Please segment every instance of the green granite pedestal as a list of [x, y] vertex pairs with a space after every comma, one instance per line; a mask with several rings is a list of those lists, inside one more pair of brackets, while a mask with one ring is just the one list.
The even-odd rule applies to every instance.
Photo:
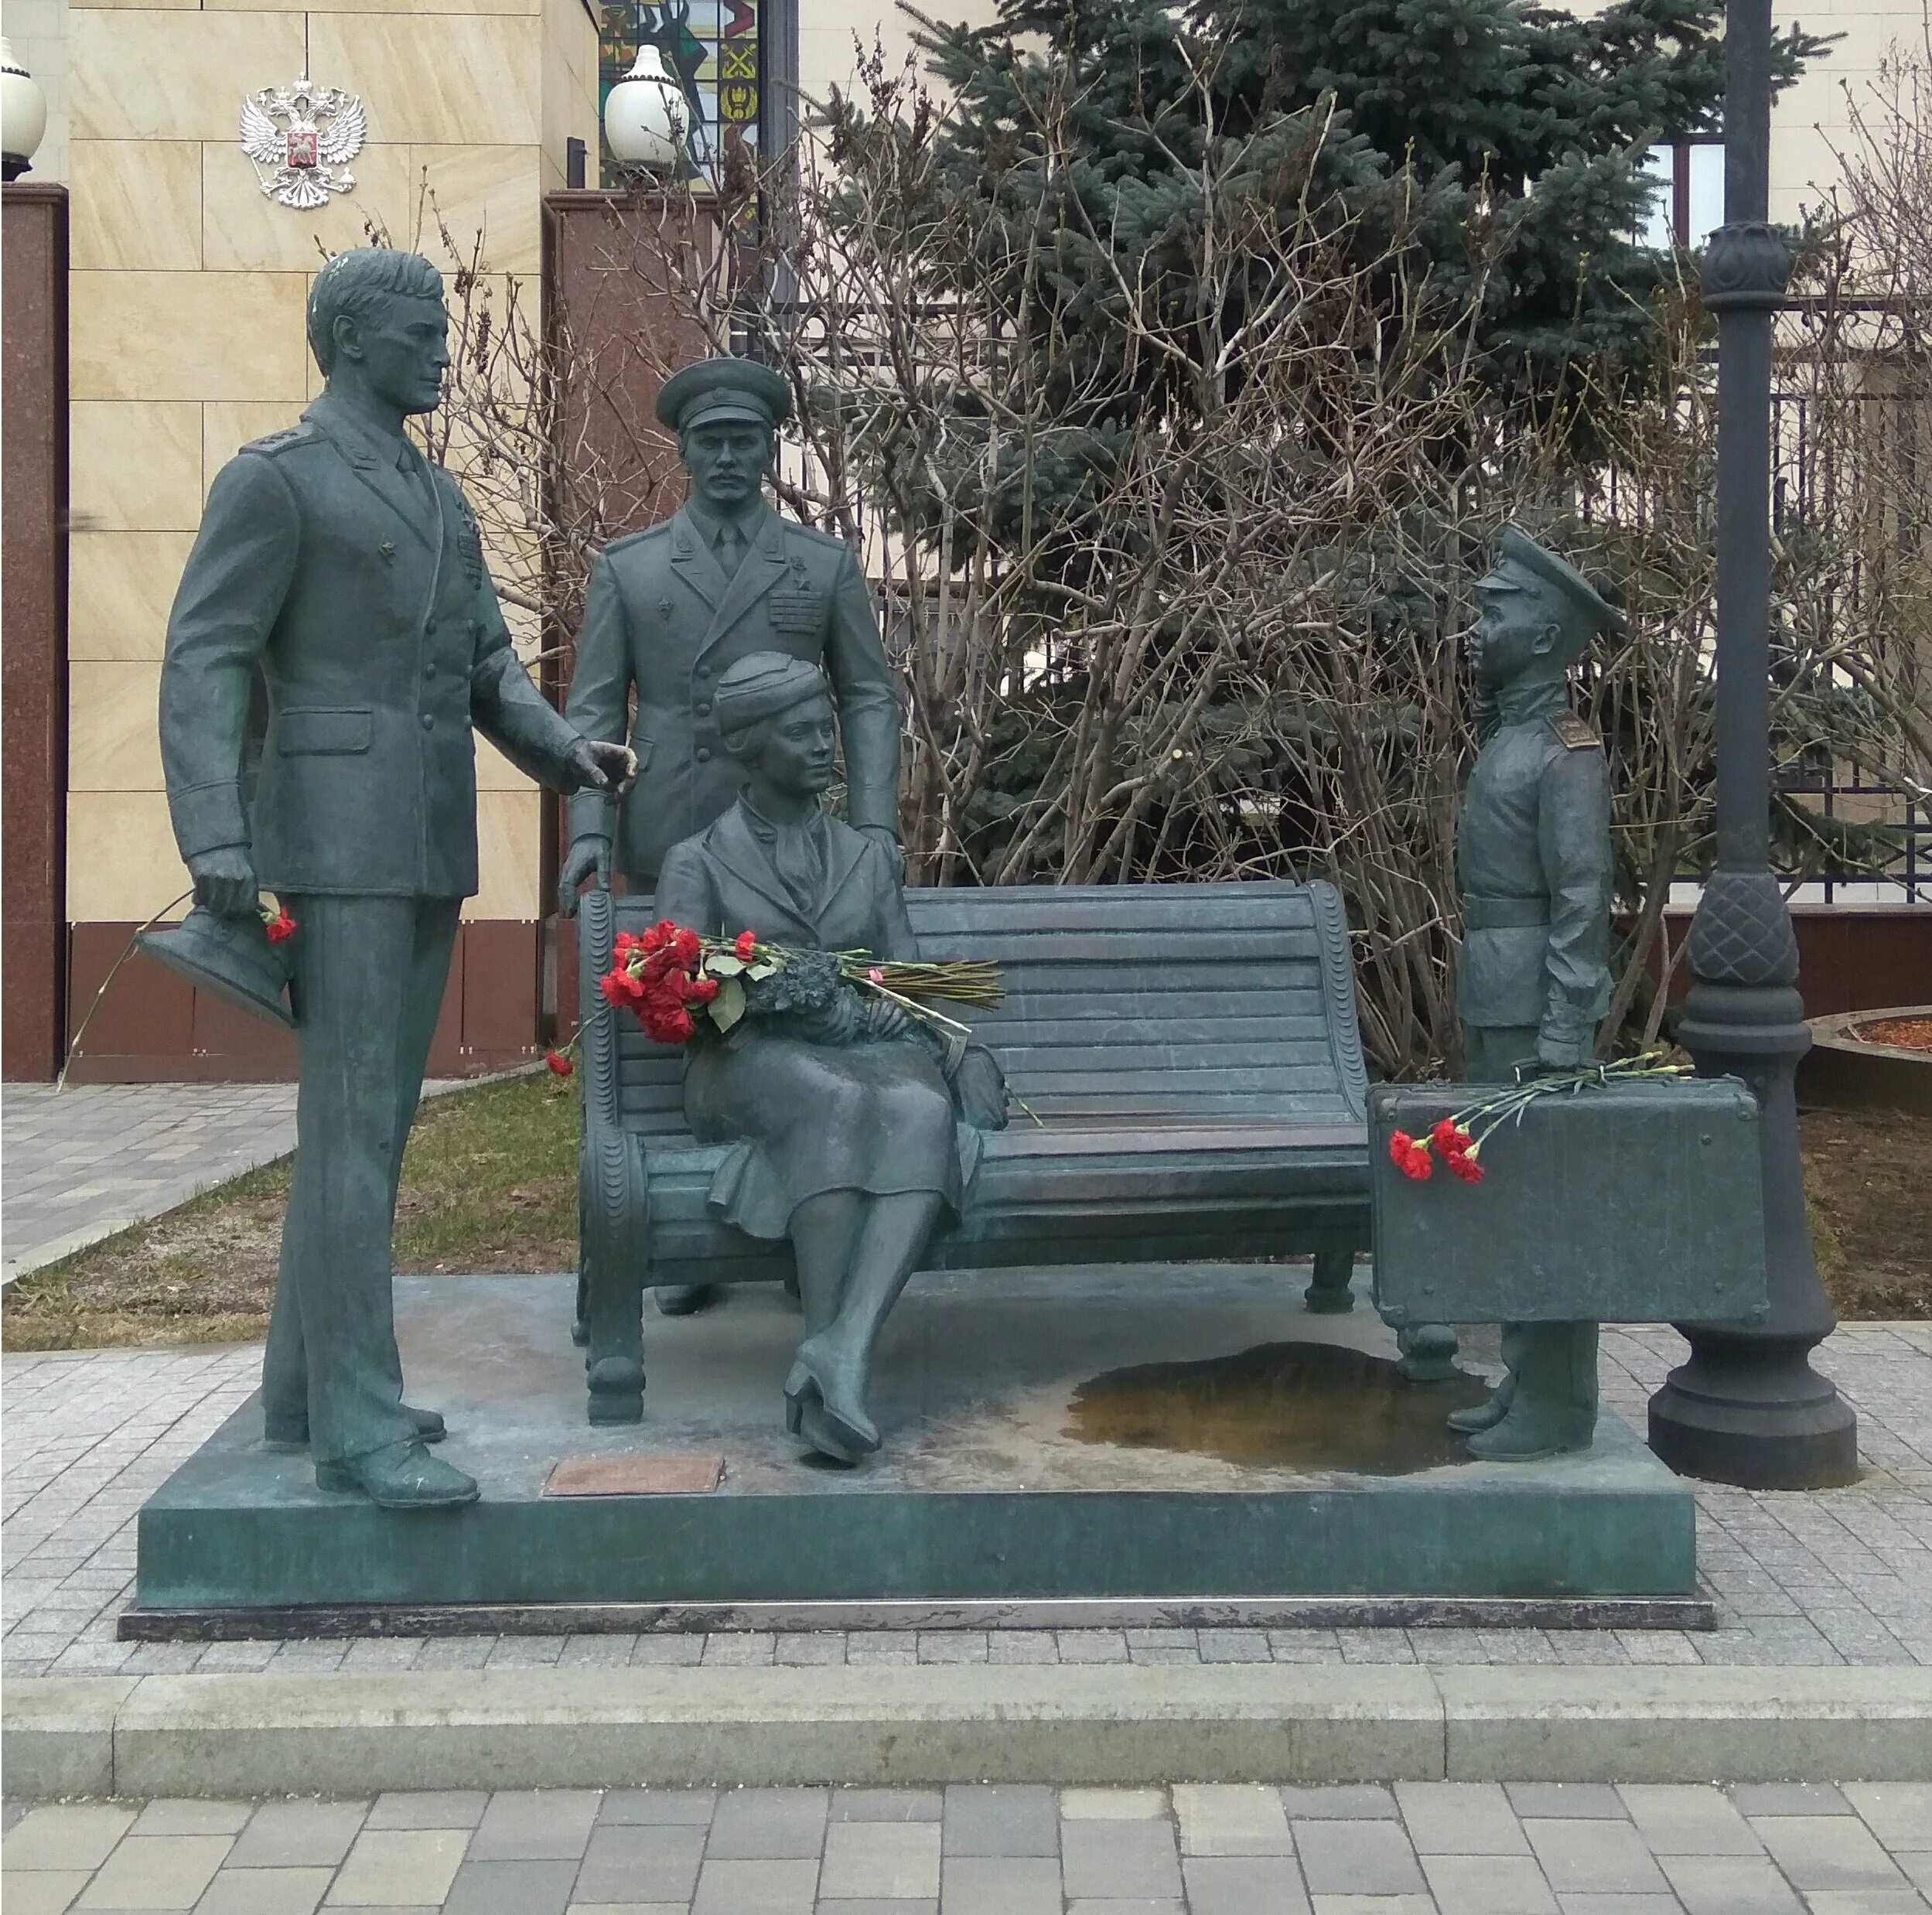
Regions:
[[[1350, 1316], [1309, 1316], [1298, 1267], [1155, 1266], [920, 1277], [889, 1322], [874, 1375], [885, 1454], [849, 1472], [810, 1459], [782, 1429], [780, 1388], [799, 1330], [796, 1309], [775, 1285], [743, 1286], [701, 1316], [648, 1319], [650, 1380], [642, 1425], [592, 1429], [583, 1422], [582, 1357], [568, 1341], [572, 1284], [562, 1276], [401, 1279], [397, 1313], [411, 1401], [442, 1410], [451, 1429], [443, 1453], [482, 1483], [482, 1503], [456, 1513], [398, 1514], [316, 1488], [306, 1458], [267, 1452], [251, 1401], [163, 1487], [140, 1514], [137, 1599], [121, 1626], [128, 1636], [541, 1629], [1168, 1623], [1428, 1622], [1695, 1627], [1711, 1619], [1696, 1590], [1691, 1495], [1617, 1419], [1606, 1415], [1593, 1452], [1517, 1466], [1468, 1462], [1441, 1433], [1441, 1416], [1482, 1394], [1476, 1377], [1424, 1388], [1400, 1383], [1393, 1337], [1364, 1304]], [[545, 1493], [556, 1465], [587, 1458], [630, 1459], [666, 1481], [722, 1473], [715, 1489], [585, 1497]]]

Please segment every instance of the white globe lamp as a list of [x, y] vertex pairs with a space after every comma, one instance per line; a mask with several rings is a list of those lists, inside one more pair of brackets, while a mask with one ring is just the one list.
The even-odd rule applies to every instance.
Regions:
[[29, 163], [45, 133], [47, 104], [41, 88], [4, 37], [0, 37], [0, 174], [10, 183], [29, 169]]
[[603, 122], [606, 141], [613, 158], [625, 169], [671, 174], [681, 165], [688, 108], [684, 93], [665, 69], [657, 46], [642, 45], [626, 77], [613, 87], [605, 104]]

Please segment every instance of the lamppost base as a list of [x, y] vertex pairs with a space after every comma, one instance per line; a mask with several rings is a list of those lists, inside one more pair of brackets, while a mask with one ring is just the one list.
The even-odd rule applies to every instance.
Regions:
[[1653, 1452], [1678, 1474], [1752, 1489], [1813, 1489], [1849, 1484], [1859, 1477], [1856, 1415], [1829, 1381], [1811, 1368], [1807, 1343], [1780, 1350], [1768, 1347], [1760, 1337], [1733, 1343], [1710, 1326], [1695, 1326], [1691, 1358], [1673, 1371], [1649, 1403], [1648, 1439]]
[[[1816, 1271], [1806, 1213], [1794, 1087], [1794, 1068], [1811, 1042], [1794, 981], [1797, 951], [1782, 897], [1769, 871], [1715, 873], [1692, 931], [1692, 963], [1705, 957], [1676, 1032], [1703, 1075], [1736, 1074], [1760, 1100], [1764, 1205], [1766, 1307], [1760, 1320], [1679, 1323], [1691, 1353], [1650, 1401], [1648, 1435], [1653, 1452], [1679, 1474], [1753, 1489], [1810, 1489], [1851, 1483], [1859, 1475], [1855, 1414], [1810, 1363], [1811, 1353], [1834, 1329], [1835, 1319]], [[1714, 981], [1712, 952], [1733, 971], [1760, 972], [1749, 983]]]

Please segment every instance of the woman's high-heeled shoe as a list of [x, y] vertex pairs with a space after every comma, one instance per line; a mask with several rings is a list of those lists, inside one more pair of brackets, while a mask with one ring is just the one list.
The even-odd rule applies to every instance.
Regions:
[[808, 1339], [800, 1346], [785, 1386], [787, 1430], [803, 1437], [811, 1447], [845, 1463], [855, 1463], [882, 1447], [879, 1432], [855, 1395], [845, 1388], [824, 1352], [812, 1347], [818, 1339]]

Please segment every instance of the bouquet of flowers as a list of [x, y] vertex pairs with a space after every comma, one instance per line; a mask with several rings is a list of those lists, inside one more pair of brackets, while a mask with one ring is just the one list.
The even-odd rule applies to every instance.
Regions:
[[760, 1012], [811, 1012], [828, 1009], [843, 985], [894, 1004], [917, 1021], [964, 1036], [967, 1028], [934, 1007], [933, 999], [988, 1007], [998, 1005], [1003, 995], [997, 966], [981, 961], [876, 961], [862, 952], [826, 953], [763, 943], [746, 930], [732, 939], [708, 938], [666, 919], [640, 934], [619, 933], [613, 967], [599, 981], [602, 995], [613, 1009], [630, 1009], [655, 1042], [684, 1044], [705, 1028], [722, 1035], [734, 1028], [746, 1013], [749, 992], [755, 992]]

